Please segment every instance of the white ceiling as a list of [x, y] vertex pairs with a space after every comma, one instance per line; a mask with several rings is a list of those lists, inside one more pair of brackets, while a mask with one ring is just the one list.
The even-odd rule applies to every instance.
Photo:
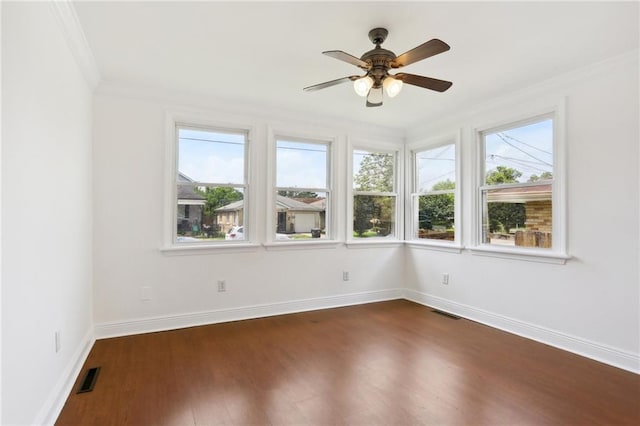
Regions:
[[[79, 2], [74, 5], [104, 82], [155, 89], [163, 89], [273, 108], [331, 116], [394, 127], [405, 127], [417, 124], [422, 120], [459, 109], [544, 80], [552, 76], [639, 48], [638, 3], [586, 2], [553, 3], [545, 2], [315, 2], [311, 3], [291, 2]], [[373, 47], [367, 36], [369, 30], [379, 26], [388, 28], [389, 35], [383, 47], [400, 54], [432, 38], [440, 38], [451, 46], [450, 51], [408, 66], [403, 71], [452, 81], [454, 86], [446, 92], [439, 93], [407, 85], [396, 98], [386, 100], [381, 108], [365, 108], [364, 100], [355, 94], [350, 83], [314, 92], [302, 92], [303, 87], [361, 72], [356, 67], [321, 54], [325, 50], [342, 50], [358, 57]]]

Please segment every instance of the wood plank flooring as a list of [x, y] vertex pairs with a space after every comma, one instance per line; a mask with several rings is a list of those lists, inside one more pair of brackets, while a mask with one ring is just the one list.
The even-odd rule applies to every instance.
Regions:
[[[640, 376], [469, 321], [449, 319], [413, 302], [400, 300], [385, 302], [97, 341], [56, 425], [485, 425], [640, 425]], [[75, 394], [85, 370], [98, 365], [102, 368], [93, 392]]]

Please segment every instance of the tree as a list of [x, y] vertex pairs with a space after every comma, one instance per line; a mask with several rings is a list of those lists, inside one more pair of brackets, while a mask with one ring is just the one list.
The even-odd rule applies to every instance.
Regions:
[[[442, 226], [446, 228], [451, 228], [454, 223], [454, 203], [455, 201], [454, 194], [448, 193], [446, 194], [440, 194], [424, 195], [419, 197], [419, 226], [423, 229], [432, 229], [433, 225]], [[432, 186], [432, 191], [455, 189], [455, 182], [448, 180], [438, 182]]]
[[318, 194], [314, 192], [304, 191], [292, 191], [280, 190], [282, 191], [278, 191], [278, 195], [283, 196], [290, 198], [318, 198]]
[[546, 171], [539, 176], [534, 174], [529, 177], [528, 182], [536, 182], [542, 180], [548, 180], [553, 179], [553, 175], [552, 172]]
[[[488, 204], [488, 210], [489, 232], [503, 232], [507, 233], [516, 226], [524, 224], [526, 217], [524, 204], [518, 203], [493, 202]], [[486, 184], [496, 184], [517, 183], [522, 174], [521, 172], [515, 169], [503, 166], [497, 166], [497, 168], [488, 172], [486, 178]]]
[[[355, 195], [354, 200], [354, 230], [360, 238], [366, 231], [373, 228], [379, 235], [387, 235], [391, 232], [395, 203], [395, 198], [391, 196], [363, 195]], [[354, 177], [355, 191], [386, 192], [393, 192], [394, 184], [393, 185], [394, 158], [393, 154], [383, 153], [368, 153], [363, 159], [357, 173]]]
[[215, 216], [215, 210], [218, 208], [243, 199], [243, 194], [235, 189], [228, 187], [217, 187], [213, 188], [207, 187], [204, 190], [198, 189], [198, 192], [202, 194], [206, 199], [204, 210], [205, 217], [207, 218], [206, 222], [212, 223]]
[[490, 185], [495, 184], [513, 183], [517, 183], [519, 178], [523, 175], [521, 172], [515, 169], [509, 167], [501, 166], [497, 166], [495, 170], [491, 170], [487, 172], [486, 179], [486, 183]]
[[394, 155], [386, 153], [368, 153], [363, 159], [360, 165], [358, 172], [354, 178], [354, 182], [356, 190], [361, 191], [393, 192], [393, 163]]

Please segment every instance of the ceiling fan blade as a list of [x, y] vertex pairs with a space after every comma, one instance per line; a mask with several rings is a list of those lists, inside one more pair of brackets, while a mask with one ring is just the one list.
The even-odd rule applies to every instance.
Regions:
[[452, 82], [411, 74], [403, 73], [400, 73], [393, 75], [393, 78], [399, 79], [405, 83], [421, 87], [440, 92], [444, 92], [452, 86]]
[[383, 105], [383, 91], [382, 87], [374, 88], [371, 88], [367, 96], [366, 103], [366, 107], [377, 107]]
[[343, 83], [356, 80], [361, 76], [349, 76], [345, 77], [310, 86], [303, 88], [303, 91], [314, 91], [322, 89]]
[[370, 65], [366, 62], [354, 56], [342, 51], [338, 50], [328, 51], [322, 52], [323, 54], [359, 67], [366, 70], [370, 69]]
[[421, 60], [444, 52], [449, 50], [450, 46], [446, 43], [438, 39], [433, 39], [426, 42], [419, 46], [396, 57], [391, 63], [391, 68], [399, 68]]

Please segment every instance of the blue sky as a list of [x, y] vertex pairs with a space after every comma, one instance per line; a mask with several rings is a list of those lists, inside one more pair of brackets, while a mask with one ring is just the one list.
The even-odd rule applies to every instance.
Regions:
[[542, 172], [553, 172], [553, 119], [546, 119], [539, 122], [507, 130], [489, 133], [485, 137], [485, 170], [489, 171], [499, 166], [511, 167], [523, 173], [518, 181], [525, 182], [534, 174], [539, 176]]
[[[220, 184], [242, 184], [244, 180], [244, 135], [189, 129], [179, 129], [179, 171], [196, 181]], [[512, 129], [490, 132], [485, 135], [485, 168], [487, 172], [501, 165], [522, 171], [521, 182], [526, 182], [532, 174], [539, 175], [544, 172], [553, 170], [553, 122], [550, 118], [541, 121]], [[325, 188], [327, 184], [327, 146], [323, 144], [305, 143], [280, 140], [277, 143], [277, 186], [282, 187], [315, 188]], [[455, 182], [455, 146], [451, 144], [418, 152], [416, 160], [419, 191], [429, 191], [438, 182], [448, 179]], [[353, 161], [354, 175], [358, 170], [364, 156], [364, 151], [355, 151]]]
[[201, 182], [224, 184], [229, 183], [242, 184], [244, 180], [244, 134], [222, 133], [188, 129], [179, 129], [179, 143], [178, 170], [193, 180]]
[[[507, 130], [493, 131], [485, 134], [485, 172], [493, 170], [500, 166], [510, 167], [521, 172], [520, 182], [527, 182], [532, 174], [539, 175], [544, 172], [553, 172], [553, 119], [546, 119], [541, 121]], [[416, 165], [418, 172], [418, 188], [420, 192], [432, 190], [434, 184], [448, 179], [455, 182], [455, 148], [454, 144], [450, 144], [418, 152], [416, 157]]]

